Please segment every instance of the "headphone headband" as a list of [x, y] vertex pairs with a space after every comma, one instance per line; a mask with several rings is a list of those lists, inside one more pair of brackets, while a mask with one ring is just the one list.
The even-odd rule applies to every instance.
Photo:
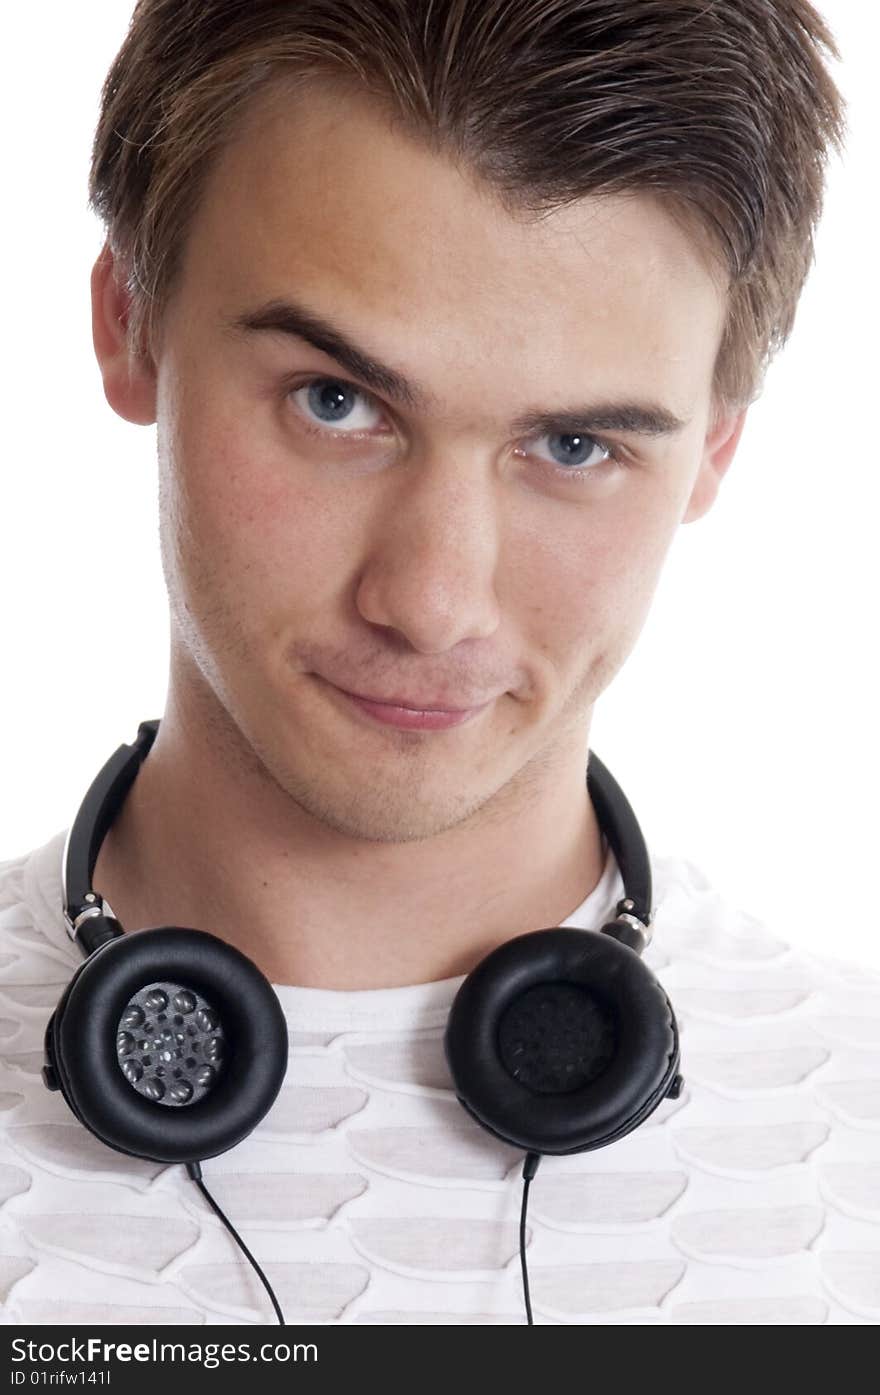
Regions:
[[[157, 719], [141, 722], [134, 744], [122, 744], [101, 769], [89, 787], [68, 833], [63, 858], [63, 912], [68, 933], [76, 942], [82, 921], [105, 913], [102, 900], [93, 890], [92, 879], [102, 841], [119, 813], [135, 779], [154, 742], [161, 722]], [[595, 808], [599, 826], [614, 852], [624, 885], [624, 896], [616, 907], [616, 916], [633, 926], [645, 944], [650, 938], [652, 885], [650, 861], [645, 841], [634, 813], [618, 783], [592, 750], [588, 757], [587, 790]]]
[[120, 745], [94, 778], [68, 831], [62, 862], [63, 913], [68, 933], [75, 941], [82, 919], [102, 913], [101, 905], [91, 883], [101, 845], [110, 827], [119, 813], [144, 760], [152, 746], [159, 728], [159, 719], [141, 722], [135, 743]]

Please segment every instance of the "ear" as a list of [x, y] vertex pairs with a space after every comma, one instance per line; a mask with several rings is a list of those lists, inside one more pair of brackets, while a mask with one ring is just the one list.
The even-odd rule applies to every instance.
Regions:
[[721, 481], [733, 458], [745, 423], [748, 408], [744, 408], [740, 413], [720, 417], [711, 429], [705, 440], [699, 471], [690, 496], [687, 509], [680, 522], [685, 523], [693, 522], [704, 516], [715, 501]]
[[125, 288], [109, 244], [105, 244], [94, 265], [91, 276], [91, 289], [93, 344], [102, 376], [105, 395], [110, 405], [122, 418], [133, 423], [147, 425], [156, 421], [156, 373], [152, 357], [132, 354], [127, 333], [131, 302], [130, 294]]

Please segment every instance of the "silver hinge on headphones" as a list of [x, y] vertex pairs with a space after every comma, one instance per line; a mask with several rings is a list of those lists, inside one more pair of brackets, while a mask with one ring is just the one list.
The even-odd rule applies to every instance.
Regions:
[[113, 913], [108, 904], [101, 898], [97, 897], [94, 893], [90, 893], [86, 899], [100, 902], [100, 904], [93, 905], [83, 911], [72, 921], [64, 909], [63, 916], [69, 937], [76, 943], [79, 930], [85, 920], [98, 916], [106, 916], [113, 917]]
[[641, 935], [646, 948], [653, 938], [653, 922], [651, 918], [647, 924], [634, 915], [626, 912], [635, 908], [632, 900], [627, 899], [619, 903], [624, 909], [615, 915], [615, 920], [627, 923]]

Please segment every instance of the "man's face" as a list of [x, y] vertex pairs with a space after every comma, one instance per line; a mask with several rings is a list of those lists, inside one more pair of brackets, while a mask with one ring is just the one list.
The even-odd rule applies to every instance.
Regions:
[[[172, 611], [172, 680], [202, 711], [239, 732], [249, 759], [322, 823], [358, 838], [393, 842], [425, 837], [531, 798], [575, 761], [582, 772], [592, 705], [624, 662], [642, 626], [677, 524], [706, 510], [718, 484], [706, 451], [712, 369], [722, 327], [724, 298], [687, 235], [648, 198], [585, 200], [538, 222], [512, 217], [466, 174], [393, 131], [367, 99], [326, 84], [283, 104], [261, 102], [215, 167], [190, 230], [181, 275], [165, 319], [157, 366], [162, 554]], [[425, 400], [402, 402], [298, 336], [240, 325], [269, 304], [286, 300], [331, 323], [352, 343], [417, 386]], [[515, 421], [530, 411], [561, 414], [604, 404], [651, 404], [688, 423], [672, 435], [590, 427], [588, 417], [523, 431]], [[367, 714], [339, 690], [411, 705], [482, 710], [445, 730], [404, 730]]]

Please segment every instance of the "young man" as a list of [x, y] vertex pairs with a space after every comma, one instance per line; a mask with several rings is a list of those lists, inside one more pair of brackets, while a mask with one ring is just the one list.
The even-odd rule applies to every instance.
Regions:
[[[841, 101], [820, 59], [832, 36], [804, 0], [656, 3], [350, 4], [142, 0], [106, 85], [92, 168], [92, 198], [109, 231], [92, 278], [94, 343], [109, 405], [129, 422], [158, 425], [162, 555], [171, 611], [170, 686], [157, 736], [98, 848], [90, 882], [131, 943], [146, 926], [199, 927], [246, 955], [272, 983], [286, 1016], [292, 1054], [276, 1100], [252, 1131], [205, 1165], [205, 1180], [266, 1271], [287, 1319], [359, 1324], [522, 1322], [517, 1230], [523, 1149], [481, 1127], [459, 1104], [443, 1034], [459, 986], [491, 952], [546, 926], [601, 930], [628, 889], [585, 780], [593, 706], [635, 645], [675, 531], [712, 507], [770, 355], [790, 331], [821, 204], [823, 153], [842, 133]], [[813, 964], [718, 898], [689, 862], [653, 859], [653, 937], [643, 956], [674, 1000], [682, 1025], [681, 1083], [610, 1147], [547, 1150], [533, 1193], [526, 1245], [538, 1322], [851, 1323], [876, 1318], [880, 1249], [873, 1062], [847, 1020], [875, 1012], [879, 988]], [[7, 1056], [3, 1100], [9, 1308], [23, 1322], [267, 1322], [272, 1314], [258, 1279], [180, 1167], [125, 1155], [94, 1136], [40, 1079], [44, 1024], [82, 957], [65, 926], [64, 835], [2, 868]]]

